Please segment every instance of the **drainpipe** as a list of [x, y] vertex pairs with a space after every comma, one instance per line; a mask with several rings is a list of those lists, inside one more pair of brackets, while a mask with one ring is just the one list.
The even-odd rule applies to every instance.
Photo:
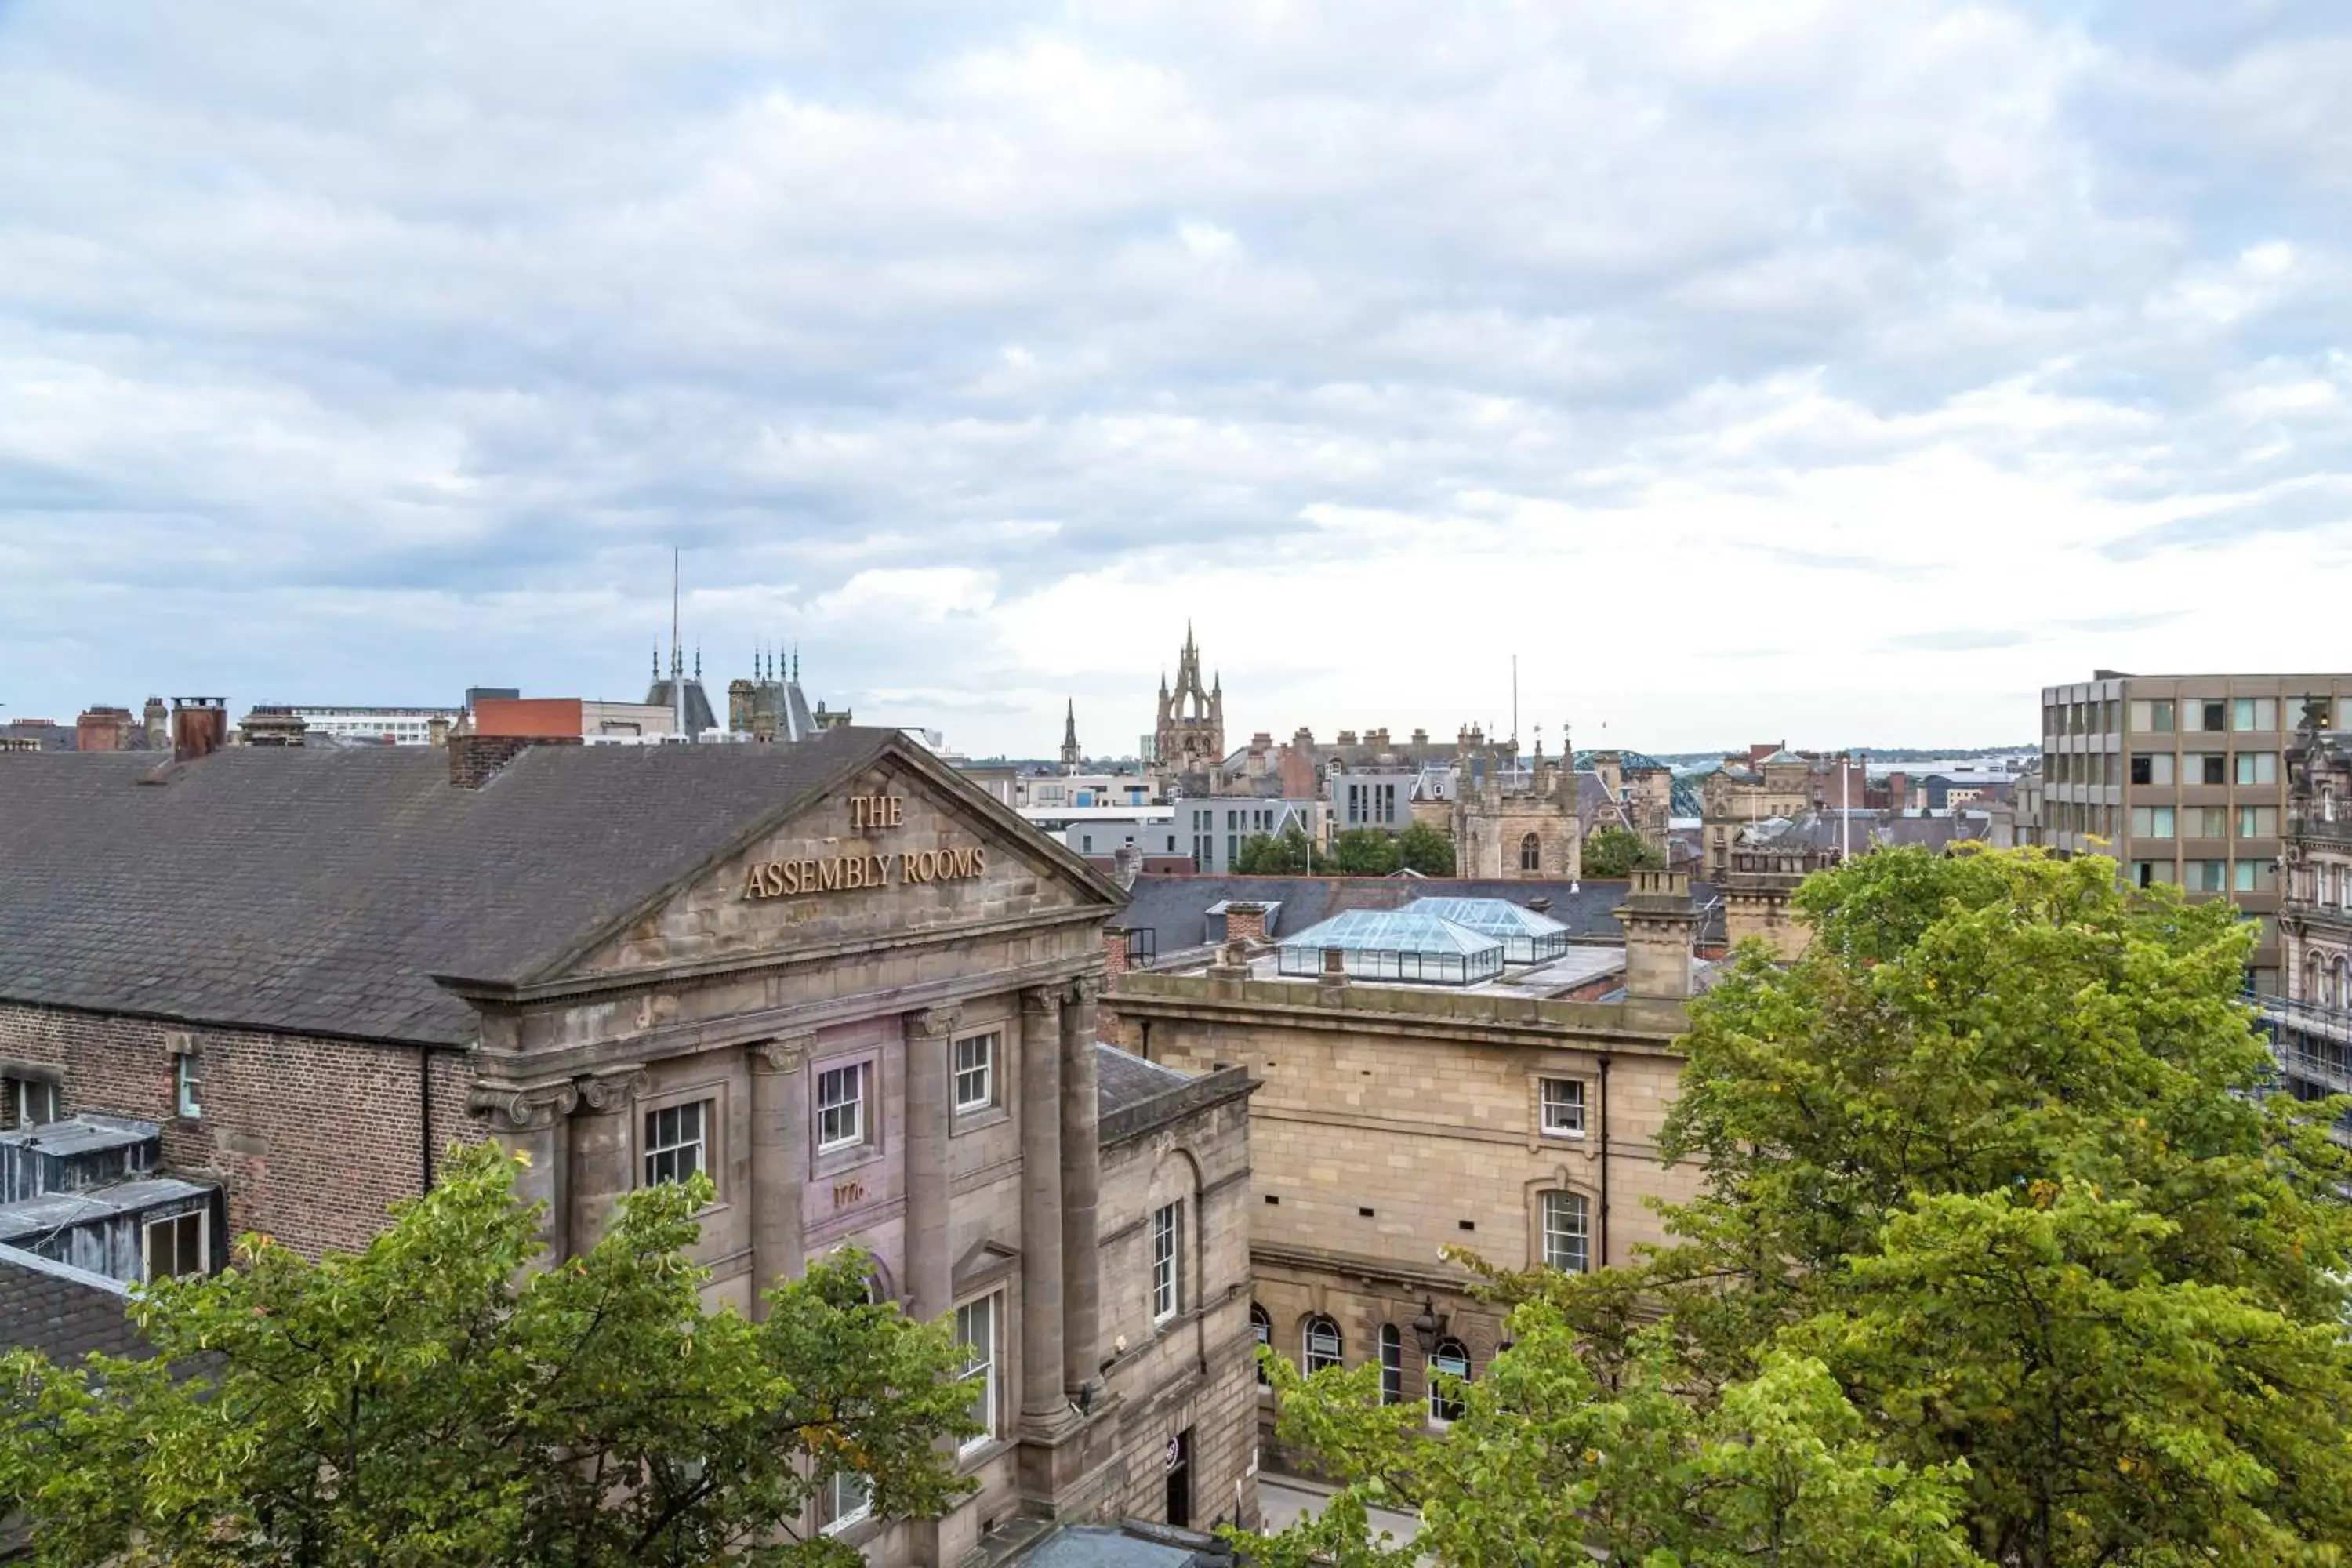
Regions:
[[420, 1150], [422, 1184], [421, 1192], [430, 1194], [435, 1178], [430, 1065], [432, 1047], [419, 1046], [419, 1069]]
[[1599, 1235], [1600, 1266], [1605, 1268], [1609, 1265], [1610, 1192], [1610, 1134], [1608, 1116], [1608, 1091], [1611, 1057], [1605, 1053], [1599, 1056], [1598, 1100], [1598, 1133], [1600, 1140], [1600, 1215]]

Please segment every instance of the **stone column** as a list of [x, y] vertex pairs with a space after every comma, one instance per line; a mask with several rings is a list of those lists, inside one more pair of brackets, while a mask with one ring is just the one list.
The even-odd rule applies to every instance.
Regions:
[[649, 1080], [641, 1068], [624, 1066], [579, 1079], [580, 1105], [571, 1119], [567, 1210], [566, 1255], [576, 1257], [590, 1251], [613, 1223], [619, 1197], [633, 1188], [631, 1119], [636, 1100]]
[[578, 1102], [579, 1088], [569, 1079], [545, 1083], [478, 1082], [469, 1097], [469, 1109], [487, 1115], [491, 1141], [526, 1163], [517, 1177], [516, 1193], [524, 1203], [543, 1205], [538, 1233], [543, 1250], [531, 1267], [545, 1267], [565, 1256], [568, 1118]]
[[905, 1061], [905, 1162], [907, 1283], [916, 1318], [938, 1320], [952, 1308], [948, 1156], [950, 1081], [948, 1053], [961, 1011], [949, 1006], [931, 1009], [908, 1018]]
[[1063, 1278], [1061, 1002], [1052, 990], [1040, 987], [1023, 992], [1019, 1042], [1020, 1106], [1022, 1152], [1022, 1418], [1031, 1432], [1049, 1431], [1062, 1425], [1069, 1406], [1064, 1383], [1064, 1281]]
[[1060, 1018], [1064, 1382], [1073, 1396], [1095, 1382], [1098, 1374], [1098, 1270], [1097, 1207], [1099, 1184], [1097, 1075], [1095, 1052], [1095, 999], [1102, 982], [1090, 975], [1073, 983], [1066, 994]]
[[814, 1036], [802, 1033], [762, 1042], [750, 1048], [751, 1101], [749, 1199], [753, 1281], [752, 1318], [759, 1321], [769, 1313], [765, 1292], [782, 1279], [797, 1277], [803, 1270], [804, 1206], [813, 1133], [809, 1120], [806, 1061]]

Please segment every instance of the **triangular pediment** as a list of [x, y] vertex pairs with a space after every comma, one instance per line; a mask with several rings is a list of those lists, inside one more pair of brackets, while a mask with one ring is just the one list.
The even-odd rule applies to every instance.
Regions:
[[800, 801], [782, 803], [772, 819], [751, 822], [738, 843], [582, 950], [562, 968], [566, 974], [592, 974], [714, 963], [971, 929], [1054, 923], [1113, 912], [1127, 901], [1116, 884], [909, 742], [889, 744], [830, 785]]
[[983, 1237], [968, 1249], [953, 1267], [950, 1288], [954, 1295], [961, 1297], [975, 1292], [995, 1280], [1009, 1277], [1019, 1264], [1020, 1251], [1009, 1243], [992, 1237]]

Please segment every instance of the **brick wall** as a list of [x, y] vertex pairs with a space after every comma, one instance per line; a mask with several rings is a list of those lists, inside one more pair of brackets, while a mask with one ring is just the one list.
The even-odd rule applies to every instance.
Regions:
[[457, 788], [476, 789], [520, 752], [535, 745], [582, 744], [582, 738], [577, 733], [567, 736], [484, 735], [450, 735], [447, 743], [451, 782]]
[[[423, 1083], [417, 1047], [257, 1032], [194, 1028], [178, 1032], [160, 1021], [0, 1003], [0, 1055], [62, 1069], [64, 1109], [132, 1116], [159, 1122], [168, 1168], [224, 1182], [231, 1234], [259, 1230], [307, 1255], [361, 1246], [382, 1227], [387, 1205], [417, 1193], [422, 1185]], [[478, 1141], [485, 1128], [466, 1110], [474, 1068], [464, 1052], [432, 1051], [430, 1111], [436, 1162], [450, 1141]], [[177, 1117], [170, 1034], [184, 1032], [200, 1061], [200, 1118]]]

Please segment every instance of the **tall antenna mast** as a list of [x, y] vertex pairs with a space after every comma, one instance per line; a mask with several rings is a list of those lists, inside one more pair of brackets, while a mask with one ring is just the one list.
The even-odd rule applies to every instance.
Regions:
[[679, 616], [680, 587], [680, 551], [674, 545], [673, 555], [673, 658], [671, 682], [673, 689], [674, 728], [677, 733], [689, 740], [694, 739], [687, 731], [687, 711], [682, 668]]

